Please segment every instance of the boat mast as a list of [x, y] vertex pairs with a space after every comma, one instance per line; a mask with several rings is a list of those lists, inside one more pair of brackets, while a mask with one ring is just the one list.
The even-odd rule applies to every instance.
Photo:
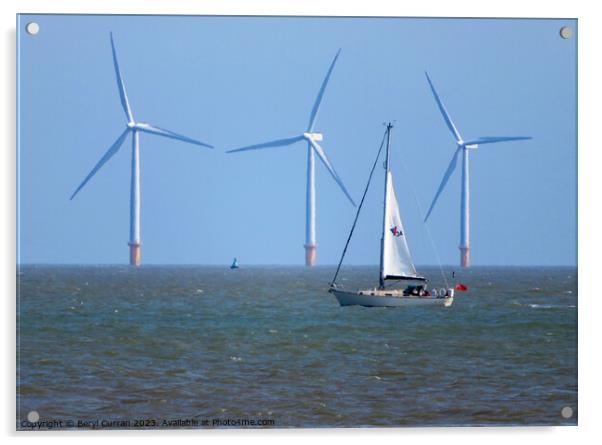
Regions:
[[390, 135], [393, 125], [389, 122], [387, 125], [387, 134], [385, 162], [385, 187], [384, 192], [383, 215], [383, 230], [381, 240], [380, 272], [379, 281], [379, 288], [383, 290], [385, 286], [384, 267], [384, 243], [387, 226], [386, 228], [387, 223], [386, 219], [387, 211], [388, 192], [389, 170], [390, 142]]

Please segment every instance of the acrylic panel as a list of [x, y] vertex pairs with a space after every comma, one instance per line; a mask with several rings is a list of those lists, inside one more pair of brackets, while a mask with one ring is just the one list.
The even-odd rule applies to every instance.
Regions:
[[487, 19], [358, 17], [38, 15], [17, 16], [17, 429], [122, 429], [573, 425], [577, 424], [577, 19]]

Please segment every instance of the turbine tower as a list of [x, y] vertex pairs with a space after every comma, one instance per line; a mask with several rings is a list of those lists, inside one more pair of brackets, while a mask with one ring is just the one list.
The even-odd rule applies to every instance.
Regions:
[[110, 36], [114, 66], [121, 103], [127, 119], [126, 127], [114, 143], [102, 157], [72, 195], [71, 201], [87, 183], [103, 166], [112, 157], [116, 154], [129, 134], [132, 136], [131, 173], [130, 204], [130, 238], [128, 243], [130, 252], [130, 265], [139, 266], [140, 262], [140, 248], [141, 244], [140, 227], [140, 158], [139, 141], [140, 133], [147, 133], [166, 137], [206, 147], [213, 148], [212, 146], [194, 139], [145, 123], [135, 121], [130, 105], [119, 67], [112, 32]]
[[307, 174], [306, 197], [306, 238], [304, 246], [305, 250], [305, 262], [306, 266], [314, 266], [316, 257], [315, 203], [315, 156], [317, 155], [349, 200], [355, 207], [355, 203], [345, 187], [342, 181], [329, 160], [324, 150], [318, 143], [323, 140], [323, 135], [314, 131], [317, 116], [325, 90], [341, 50], [339, 49], [333, 60], [325, 77], [319, 91], [309, 118], [309, 123], [306, 131], [299, 135], [288, 138], [275, 140], [231, 150], [226, 152], [229, 153], [275, 147], [287, 146], [305, 140], [307, 141]]
[[466, 141], [464, 141], [450, 117], [433, 84], [427, 72], [425, 72], [426, 77], [439, 109], [448, 128], [454, 137], [457, 145], [456, 151], [454, 153], [425, 218], [426, 223], [440, 195], [456, 167], [458, 156], [462, 152], [461, 198], [460, 229], [460, 265], [463, 267], [469, 267], [470, 263], [470, 207], [469, 203], [470, 199], [469, 180], [469, 152], [476, 149], [481, 145], [502, 142], [533, 139], [530, 137], [522, 136], [496, 137], [488, 136]]

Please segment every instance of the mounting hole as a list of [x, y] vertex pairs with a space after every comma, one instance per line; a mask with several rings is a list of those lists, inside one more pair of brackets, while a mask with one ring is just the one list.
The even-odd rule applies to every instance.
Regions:
[[27, 24], [25, 28], [27, 33], [31, 35], [35, 35], [38, 34], [39, 30], [39, 25], [35, 22], [31, 22]]
[[560, 28], [559, 32], [560, 36], [564, 39], [570, 39], [572, 36], [572, 31], [571, 27], [565, 26], [564, 26]]
[[566, 406], [562, 408], [561, 413], [562, 417], [566, 419], [568, 419], [572, 417], [573, 415], [573, 410], [570, 406]]
[[27, 419], [28, 421], [33, 423], [38, 421], [40, 417], [38, 412], [36, 411], [30, 411], [27, 416]]

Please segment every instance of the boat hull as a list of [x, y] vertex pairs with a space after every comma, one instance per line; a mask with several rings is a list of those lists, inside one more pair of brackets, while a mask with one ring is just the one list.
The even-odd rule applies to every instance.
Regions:
[[345, 291], [331, 288], [330, 292], [334, 294], [341, 306], [346, 306], [357, 305], [367, 307], [389, 307], [412, 306], [437, 306], [450, 307], [453, 303], [453, 296], [441, 297], [440, 298], [434, 297], [405, 296], [395, 295], [387, 295], [381, 292], [359, 291]]

